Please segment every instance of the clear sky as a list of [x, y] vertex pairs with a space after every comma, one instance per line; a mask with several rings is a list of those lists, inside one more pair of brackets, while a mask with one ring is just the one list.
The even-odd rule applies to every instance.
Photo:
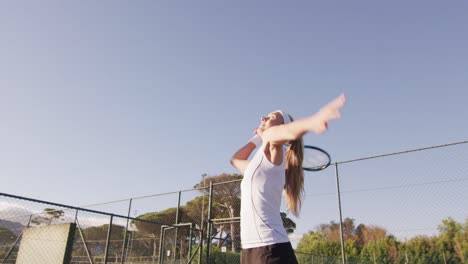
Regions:
[[[343, 92], [349, 98], [341, 120], [331, 124], [327, 135], [305, 135], [305, 142], [326, 148], [336, 161], [457, 141], [467, 140], [468, 58], [468, 5], [466, 1], [299, 1], [295, 3], [274, 1], [72, 1], [1, 1], [0, 6], [0, 162], [1, 192], [75, 205], [81, 205], [190, 188], [200, 180], [202, 174], [235, 173], [229, 162], [231, 155], [250, 138], [262, 115], [276, 109], [284, 109], [297, 119], [312, 114], [322, 105]], [[373, 186], [389, 186], [382, 174]], [[306, 187], [313, 184], [309, 177]], [[419, 179], [423, 182], [435, 179]]]

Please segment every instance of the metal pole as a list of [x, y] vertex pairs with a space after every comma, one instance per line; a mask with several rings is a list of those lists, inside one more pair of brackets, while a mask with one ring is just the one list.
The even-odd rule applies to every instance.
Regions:
[[203, 249], [203, 239], [204, 233], [203, 226], [202, 224], [202, 229], [200, 231], [200, 251], [198, 261], [198, 263], [202, 263], [202, 257], [203, 253], [202, 255]]
[[166, 231], [164, 231], [167, 226], [162, 224], [160, 233], [159, 250], [159, 259], [158, 263], [161, 264], [163, 263], [163, 250], [164, 232]]
[[134, 232], [130, 231], [129, 238], [129, 240], [128, 245], [126, 249], [126, 254], [125, 252], [126, 256], [127, 256], [131, 255], [133, 243], [134, 241], [133, 242], [134, 236]]
[[77, 219], [79, 211], [77, 208], [75, 215], [75, 218], [74, 223], [76, 224], [78, 219]]
[[104, 258], [104, 263], [107, 264], [108, 258], [108, 253], [110, 245], [110, 241], [112, 229], [113, 215], [110, 216], [110, 221], [108, 231], [106, 243], [105, 253]]
[[[179, 191], [178, 194], [178, 202], [176, 212], [176, 216], [175, 223], [176, 225], [179, 224], [179, 213], [180, 207], [181, 195], [181, 191]], [[174, 262], [176, 260], [177, 250], [177, 243], [178, 231], [178, 227], [176, 227], [175, 231], [174, 248], [174, 254], [173, 258]]]
[[207, 246], [206, 255], [207, 253], [206, 260], [206, 264], [210, 264], [210, 256], [211, 238], [211, 231], [212, 227], [211, 214], [212, 205], [213, 187], [213, 183], [211, 180], [210, 182], [209, 197], [208, 214], [207, 218], [208, 223], [207, 240]]
[[[198, 250], [200, 250], [200, 246], [198, 246], [195, 250], [194, 254], [190, 257], [187, 263], [188, 264], [192, 264], [193, 259], [196, 254], [197, 254]], [[200, 263], [202, 262], [197, 262]]]
[[[203, 228], [204, 224], [204, 200], [205, 194], [203, 194], [202, 199], [202, 207], [201, 224], [201, 230], [205, 229]], [[203, 193], [204, 191], [205, 183], [204, 179], [206, 176], [206, 174], [204, 174], [202, 175], [203, 189]]]
[[190, 223], [189, 238], [190, 236], [189, 240], [190, 238], [189, 243], [189, 255], [191, 258], [192, 248], [193, 232], [193, 225], [194, 224]]
[[32, 219], [33, 215], [31, 214], [30, 216], [27, 224], [26, 227], [30, 227], [30, 226]]
[[[173, 229], [175, 228], [176, 229], [180, 227], [189, 227], [189, 258], [190, 260], [193, 259], [193, 256], [191, 256], [193, 241], [193, 232], [194, 228], [193, 227], [193, 223], [179, 223], [181, 224], [177, 224], [170, 226], [163, 226], [165, 227], [163, 232], [162, 233], [164, 234], [166, 230]], [[196, 229], [194, 230], [200, 231], [202, 231], [198, 229]], [[166, 236], [164, 235], [161, 237], [164, 238]], [[180, 258], [179, 261], [180, 263]], [[165, 239], [161, 239], [163, 240]], [[179, 254], [180, 256], [180, 253]]]
[[341, 245], [342, 259], [342, 263], [345, 264], [346, 264], [346, 260], [344, 242], [343, 230], [342, 211], [341, 202], [340, 191], [339, 176], [338, 167], [338, 163], [335, 163], [335, 167], [336, 181], [337, 189], [338, 205], [339, 209], [340, 227], [340, 237]]
[[202, 196], [202, 208], [201, 223], [200, 230], [201, 228], [200, 237], [200, 251], [199, 256], [198, 263], [201, 263], [203, 256], [203, 244], [204, 226], [204, 201], [205, 193], [204, 195], [205, 187], [205, 182], [204, 178], [208, 175], [203, 173], [202, 178], [203, 187], [202, 191], [203, 195]]
[[124, 234], [123, 243], [121, 259], [121, 262], [122, 264], [126, 262], [125, 261], [126, 255], [125, 257], [127, 243], [126, 242], [128, 229], [130, 213], [131, 211], [132, 201], [132, 197], [129, 201], [129, 204], [127, 217], [126, 226]]
[[93, 264], [93, 261], [89, 252], [89, 249], [88, 248], [84, 237], [80, 226], [77, 219], [74, 220], [76, 220], [76, 224], [78, 228], [79, 233], [84, 246], [85, 251], [87, 255], [88, 259], [91, 264]]

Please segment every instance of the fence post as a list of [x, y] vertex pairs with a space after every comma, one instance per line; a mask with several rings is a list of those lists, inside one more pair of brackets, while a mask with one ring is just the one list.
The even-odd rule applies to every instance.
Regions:
[[77, 219], [79, 211], [80, 210], [76, 209], [74, 223], [76, 224], [77, 223]]
[[128, 228], [130, 215], [132, 203], [132, 197], [129, 201], [129, 205], [127, 217], [126, 226], [124, 234], [123, 243], [121, 259], [121, 262], [122, 264], [125, 263], [126, 253], [127, 242], [126, 244]]
[[[181, 198], [181, 191], [179, 191], [178, 194], [178, 202], [176, 210], [176, 214], [175, 225], [179, 224], [179, 214]], [[174, 255], [173, 259], [174, 261], [176, 260], [177, 250], [177, 243], [178, 231], [178, 227], [176, 226], [175, 231], [174, 248]]]
[[27, 225], [26, 226], [26, 227], [30, 227], [31, 222], [32, 220], [33, 214], [30, 215]]
[[207, 175], [208, 174], [203, 174], [202, 177], [203, 186], [202, 197], [202, 210], [200, 232], [200, 251], [199, 256], [198, 263], [202, 264], [203, 252], [203, 245], [204, 227], [204, 221], [205, 223], [204, 216], [204, 204], [205, 192], [204, 194], [205, 188], [205, 180], [204, 180]]
[[200, 250], [198, 259], [198, 263], [202, 263], [202, 259], [203, 253], [202, 255], [203, 249], [203, 241], [204, 231], [202, 226], [202, 229], [200, 231]]
[[345, 246], [344, 243], [343, 227], [342, 214], [341, 200], [340, 193], [339, 175], [338, 168], [338, 163], [335, 163], [336, 184], [337, 188], [338, 206], [339, 210], [340, 226], [340, 237], [341, 245], [342, 259], [342, 263], [345, 264], [346, 264]]
[[164, 236], [164, 232], [166, 225], [162, 225], [161, 227], [159, 243], [159, 256], [158, 263], [161, 264], [163, 263], [163, 256], [164, 258], [163, 251], [163, 246]]
[[110, 216], [110, 221], [108, 231], [106, 243], [105, 253], [104, 258], [104, 264], [107, 264], [108, 257], [108, 253], [110, 245], [110, 241], [112, 229], [113, 215]]
[[206, 264], [210, 264], [210, 256], [211, 238], [212, 221], [211, 216], [212, 203], [213, 191], [213, 183], [214, 182], [210, 181], [209, 198], [208, 213], [207, 220], [208, 222], [207, 239]]

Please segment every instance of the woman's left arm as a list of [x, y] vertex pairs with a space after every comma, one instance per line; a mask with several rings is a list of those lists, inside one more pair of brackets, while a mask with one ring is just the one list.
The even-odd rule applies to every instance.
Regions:
[[256, 146], [253, 142], [249, 142], [236, 152], [231, 159], [231, 164], [242, 174], [244, 174], [244, 172], [249, 163], [248, 159], [251, 153], [255, 150]]

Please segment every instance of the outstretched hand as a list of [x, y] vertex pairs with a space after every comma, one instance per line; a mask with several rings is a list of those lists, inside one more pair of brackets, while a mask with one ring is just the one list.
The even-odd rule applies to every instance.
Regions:
[[316, 123], [314, 131], [318, 134], [320, 134], [326, 131], [328, 127], [328, 122], [334, 120], [339, 119], [341, 116], [340, 112], [341, 108], [345, 105], [346, 99], [346, 97], [342, 94], [336, 98], [331, 101], [320, 109], [319, 112], [312, 116], [313, 120], [318, 123]]

